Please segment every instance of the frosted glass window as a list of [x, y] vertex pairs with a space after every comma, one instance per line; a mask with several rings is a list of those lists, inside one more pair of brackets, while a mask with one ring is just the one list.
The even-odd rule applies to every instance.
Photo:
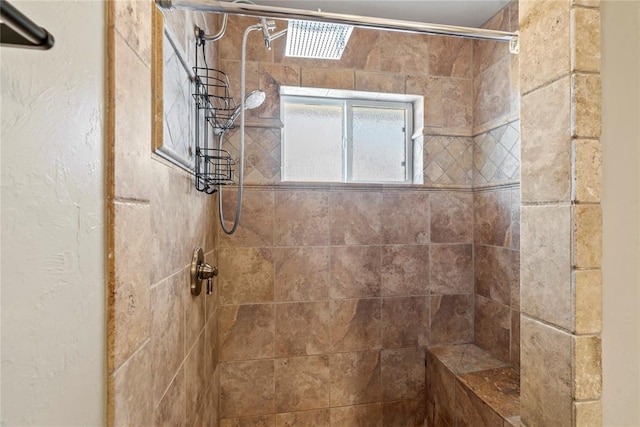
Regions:
[[282, 181], [327, 182], [406, 183], [411, 181], [411, 153], [410, 124], [413, 120], [411, 104], [403, 102], [330, 98], [290, 95], [282, 95], [282, 118], [284, 125], [282, 133]]
[[343, 109], [341, 104], [333, 105], [311, 105], [295, 103], [284, 103], [284, 120], [286, 124], [283, 130], [284, 137], [283, 152], [283, 179], [293, 181], [341, 182], [343, 178], [342, 156], [343, 148]]
[[406, 170], [407, 160], [405, 127], [405, 109], [378, 108], [354, 106], [352, 110], [352, 144], [350, 156], [351, 164], [351, 180], [369, 182], [405, 182], [407, 175]]

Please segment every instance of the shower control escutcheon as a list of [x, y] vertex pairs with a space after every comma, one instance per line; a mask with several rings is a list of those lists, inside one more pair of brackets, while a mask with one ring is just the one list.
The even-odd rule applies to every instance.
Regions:
[[202, 290], [202, 281], [207, 280], [207, 287], [206, 294], [212, 294], [213, 292], [212, 281], [213, 277], [218, 275], [218, 269], [216, 267], [204, 262], [204, 256], [203, 251], [200, 247], [196, 247], [193, 252], [193, 254], [190, 272], [190, 288], [192, 296], [199, 296]]

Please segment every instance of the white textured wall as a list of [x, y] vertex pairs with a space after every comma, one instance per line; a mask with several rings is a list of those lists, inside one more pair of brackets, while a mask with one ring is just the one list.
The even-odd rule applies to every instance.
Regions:
[[601, 3], [602, 21], [602, 42], [603, 132], [602, 136], [603, 156], [603, 268], [604, 282], [603, 357], [603, 397], [604, 425], [609, 427], [640, 426], [640, 294], [640, 1], [618, 1], [606, 0]]
[[104, 4], [99, 1], [15, 1], [11, 3], [55, 36], [56, 44], [49, 52], [0, 47], [1, 87], [1, 287], [2, 426], [103, 425], [105, 417], [105, 318], [104, 179], [105, 19]]

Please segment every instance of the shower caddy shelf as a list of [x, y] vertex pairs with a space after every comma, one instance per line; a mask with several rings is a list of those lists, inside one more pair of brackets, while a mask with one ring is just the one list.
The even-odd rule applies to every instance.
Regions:
[[[235, 100], [230, 96], [228, 76], [223, 72], [213, 68], [198, 66], [197, 48], [201, 45], [204, 52], [204, 42], [196, 41], [196, 63], [193, 69], [195, 77], [195, 90], [193, 94], [196, 109], [195, 138], [195, 185], [197, 190], [209, 194], [215, 193], [220, 185], [235, 185], [235, 168], [236, 163], [230, 153], [226, 150], [209, 146], [209, 125], [214, 136], [221, 140], [227, 131], [234, 127], [233, 113], [237, 110]], [[201, 117], [206, 121], [205, 126], [200, 125]], [[200, 135], [201, 127], [204, 135]]]

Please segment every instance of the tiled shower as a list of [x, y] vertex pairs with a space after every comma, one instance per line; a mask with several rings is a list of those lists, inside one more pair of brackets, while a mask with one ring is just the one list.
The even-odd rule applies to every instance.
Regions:
[[[123, 288], [122, 298], [115, 297], [115, 324], [110, 343], [117, 353], [109, 368], [114, 385], [111, 419], [117, 424], [188, 424], [232, 426], [415, 425], [436, 421], [434, 402], [429, 399], [430, 380], [425, 375], [426, 348], [473, 342], [501, 364], [519, 368], [520, 357], [520, 120], [519, 58], [502, 43], [356, 29], [341, 62], [284, 59], [277, 41], [272, 51], [265, 50], [258, 38], [249, 46], [247, 88], [267, 91], [267, 103], [247, 113], [246, 170], [242, 225], [236, 234], [226, 237], [215, 222], [215, 198], [194, 192], [191, 178], [144, 155], [152, 135], [117, 136], [128, 145], [126, 153], [143, 153], [133, 158], [116, 148], [115, 193], [116, 229], [147, 234], [155, 260], [141, 269], [121, 264], [133, 250], [124, 239], [116, 249], [116, 271], [149, 271], [148, 276], [134, 278], [151, 286]], [[335, 184], [325, 185], [297, 185], [280, 182], [280, 129], [278, 91], [280, 85], [336, 88], [425, 95], [423, 185], [400, 186]], [[110, 22], [115, 22], [115, 57], [146, 73], [152, 73], [152, 51], [144, 31], [158, 31], [157, 16], [138, 2], [115, 2]], [[207, 260], [220, 268], [214, 295], [192, 299], [186, 284], [188, 253], [195, 242], [206, 248]], [[232, 17], [225, 37], [217, 43], [212, 54], [217, 66], [228, 73], [236, 98], [239, 85], [239, 41], [242, 31], [256, 20]], [[484, 25], [488, 28], [516, 31], [518, 24], [518, 1], [513, 1]], [[225, 216], [233, 217], [234, 188], [225, 190]], [[151, 174], [126, 162], [152, 163]], [[228, 143], [236, 148], [238, 134], [230, 133]], [[172, 20], [178, 27], [186, 22], [178, 13]], [[135, 183], [133, 193], [122, 182]], [[152, 105], [150, 95], [139, 105]], [[189, 31], [177, 32], [188, 41]]]
[[[243, 225], [232, 237], [220, 233], [218, 289], [220, 293], [218, 333], [220, 382], [220, 417], [222, 425], [400, 425], [422, 425], [426, 416], [425, 347], [474, 342], [507, 363], [518, 364], [519, 348], [518, 274], [519, 266], [519, 141], [517, 61], [505, 44], [355, 29], [341, 61], [286, 59], [276, 41], [273, 51], [264, 50], [257, 36], [249, 47], [247, 91], [259, 88], [268, 92], [264, 106], [248, 112]], [[280, 182], [280, 113], [278, 91], [279, 85], [349, 89], [424, 95], [424, 186], [288, 184]], [[254, 21], [249, 18], [231, 17], [226, 37], [219, 42], [220, 68], [229, 71], [233, 84], [240, 66], [237, 45], [243, 30]], [[507, 31], [517, 27], [517, 3], [502, 10], [486, 26]], [[233, 217], [234, 190], [225, 190], [225, 217]], [[229, 140], [235, 150], [238, 138], [232, 134]]]

